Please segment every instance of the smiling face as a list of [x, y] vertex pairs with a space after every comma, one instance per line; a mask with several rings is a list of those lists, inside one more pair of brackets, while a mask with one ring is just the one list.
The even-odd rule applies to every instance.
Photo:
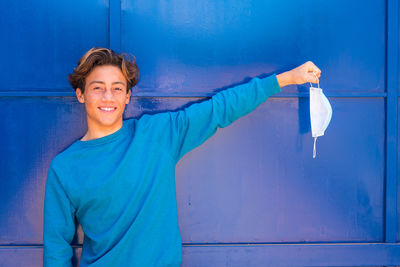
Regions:
[[129, 103], [131, 93], [130, 89], [127, 93], [127, 83], [126, 79], [118, 67], [111, 65], [102, 65], [94, 68], [85, 79], [85, 88], [83, 94], [81, 89], [77, 87], [76, 94], [79, 102], [84, 103], [87, 115], [88, 128], [88, 132], [82, 140], [98, 138], [112, 133], [120, 129], [123, 123], [123, 114], [125, 107], [125, 105]]

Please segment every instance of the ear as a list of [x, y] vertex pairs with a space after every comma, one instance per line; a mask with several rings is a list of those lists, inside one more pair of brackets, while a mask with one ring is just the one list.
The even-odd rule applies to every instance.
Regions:
[[77, 98], [80, 103], [84, 103], [85, 101], [84, 96], [80, 88], [77, 88], [76, 90], [76, 94]]
[[125, 104], [129, 104], [131, 93], [131, 89], [129, 89], [127, 95], [126, 94], [126, 99]]

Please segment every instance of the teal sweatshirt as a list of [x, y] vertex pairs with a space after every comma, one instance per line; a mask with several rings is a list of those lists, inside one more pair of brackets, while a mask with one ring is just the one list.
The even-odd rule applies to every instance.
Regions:
[[184, 154], [200, 145], [220, 128], [227, 126], [240, 117], [249, 113], [273, 94], [281, 91], [275, 74], [265, 78], [253, 78], [250, 82], [221, 91], [209, 99], [189, 106], [187, 108], [172, 112], [164, 112], [151, 115], [146, 114], [137, 119], [126, 119], [119, 130], [107, 136], [87, 141], [78, 140], [53, 159], [49, 168], [45, 190], [44, 215], [44, 251], [43, 258], [45, 267], [72, 266], [73, 249], [70, 244], [75, 234], [75, 217], [82, 226], [84, 237], [80, 266], [102, 267], [119, 266], [129, 267], [180, 266], [182, 259], [182, 247], [180, 231], [178, 224], [175, 184], [175, 165]]

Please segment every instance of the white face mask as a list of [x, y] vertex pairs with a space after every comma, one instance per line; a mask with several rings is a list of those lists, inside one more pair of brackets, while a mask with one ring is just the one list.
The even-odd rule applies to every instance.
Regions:
[[317, 157], [316, 156], [316, 141], [317, 137], [322, 136], [327, 128], [330, 122], [332, 115], [332, 109], [330, 104], [328, 100], [324, 94], [321, 88], [319, 88], [319, 82], [318, 84], [318, 88], [312, 87], [312, 83], [310, 89], [310, 117], [311, 121], [312, 137], [314, 137], [313, 158]]

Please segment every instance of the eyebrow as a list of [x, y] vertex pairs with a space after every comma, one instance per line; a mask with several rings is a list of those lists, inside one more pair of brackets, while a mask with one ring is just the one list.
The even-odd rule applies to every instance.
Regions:
[[[102, 81], [98, 81], [94, 80], [96, 81], [92, 81], [88, 84], [90, 85], [95, 83], [106, 84]], [[116, 84], [120, 84], [125, 85], [125, 83], [121, 81], [117, 81], [112, 83], [113, 85]]]

